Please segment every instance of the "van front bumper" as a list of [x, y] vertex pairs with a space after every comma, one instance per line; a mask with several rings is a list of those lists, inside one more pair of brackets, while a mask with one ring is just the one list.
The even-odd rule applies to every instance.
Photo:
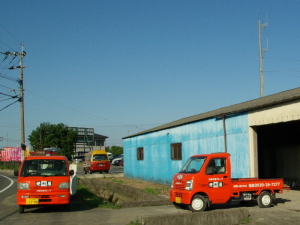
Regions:
[[70, 194], [69, 190], [66, 192], [48, 192], [38, 193], [26, 192], [22, 191], [17, 193], [17, 203], [18, 205], [27, 206], [49, 205], [56, 205], [69, 204], [70, 202]]
[[186, 204], [186, 205], [190, 204], [190, 200], [191, 200], [193, 196], [193, 192], [189, 191], [184, 191], [176, 189], [171, 189], [170, 192], [170, 201], [175, 203], [182, 204]]

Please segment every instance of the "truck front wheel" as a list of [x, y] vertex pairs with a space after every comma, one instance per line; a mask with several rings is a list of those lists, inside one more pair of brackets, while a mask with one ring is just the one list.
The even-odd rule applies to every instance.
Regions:
[[206, 198], [201, 195], [195, 195], [192, 200], [191, 204], [189, 205], [188, 206], [191, 211], [196, 212], [205, 211], [205, 210], [207, 206], [207, 202]]
[[262, 193], [258, 196], [257, 201], [260, 208], [266, 208], [271, 206], [272, 204], [272, 199], [273, 201], [271, 194], [267, 191], [262, 191], [264, 192], [260, 192]]

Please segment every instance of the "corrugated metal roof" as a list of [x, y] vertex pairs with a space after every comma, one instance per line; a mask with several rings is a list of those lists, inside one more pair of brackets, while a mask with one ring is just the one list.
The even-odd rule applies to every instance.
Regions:
[[190, 123], [210, 118], [216, 117], [222, 115], [227, 115], [232, 114], [249, 111], [274, 105], [298, 99], [300, 99], [300, 88], [297, 88], [286, 91], [263, 97], [245, 102], [222, 108], [196, 115], [180, 119], [166, 124], [149, 129], [123, 138], [124, 139], [140, 135], [157, 131]]

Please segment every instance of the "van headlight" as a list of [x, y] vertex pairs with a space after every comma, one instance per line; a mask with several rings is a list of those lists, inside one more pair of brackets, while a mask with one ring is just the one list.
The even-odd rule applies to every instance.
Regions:
[[17, 185], [17, 189], [20, 190], [29, 190], [29, 184], [27, 183], [18, 183]]
[[58, 188], [61, 189], [69, 189], [70, 185], [69, 187], [69, 182], [63, 182], [65, 183], [60, 183]]
[[186, 182], [186, 187], [184, 188], [188, 191], [194, 190], [193, 189], [193, 180], [189, 180]]

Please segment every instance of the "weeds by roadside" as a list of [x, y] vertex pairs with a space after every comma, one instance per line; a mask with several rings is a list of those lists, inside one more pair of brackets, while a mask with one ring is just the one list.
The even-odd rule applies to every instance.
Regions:
[[125, 225], [139, 225], [143, 224], [140, 222], [138, 218], [134, 221], [132, 221], [128, 224]]
[[21, 164], [21, 162], [13, 161], [7, 161], [3, 162], [0, 162], [0, 169], [2, 170], [6, 169], [13, 170], [18, 170]]
[[157, 195], [161, 193], [161, 189], [153, 188], [145, 188], [145, 189], [147, 193]]
[[169, 185], [160, 184], [144, 181], [134, 179], [123, 177], [114, 178], [112, 177], [104, 177], [103, 179], [114, 182], [119, 183], [120, 183], [134, 187], [145, 190], [146, 192], [150, 194], [159, 195], [168, 196], [171, 188], [170, 187]]
[[80, 185], [78, 185], [76, 195], [75, 193], [74, 199], [76, 203], [75, 204], [76, 207], [79, 208], [108, 208], [117, 209], [121, 207], [119, 206], [114, 204], [104, 199], [99, 197], [93, 193], [89, 191], [87, 187]]

